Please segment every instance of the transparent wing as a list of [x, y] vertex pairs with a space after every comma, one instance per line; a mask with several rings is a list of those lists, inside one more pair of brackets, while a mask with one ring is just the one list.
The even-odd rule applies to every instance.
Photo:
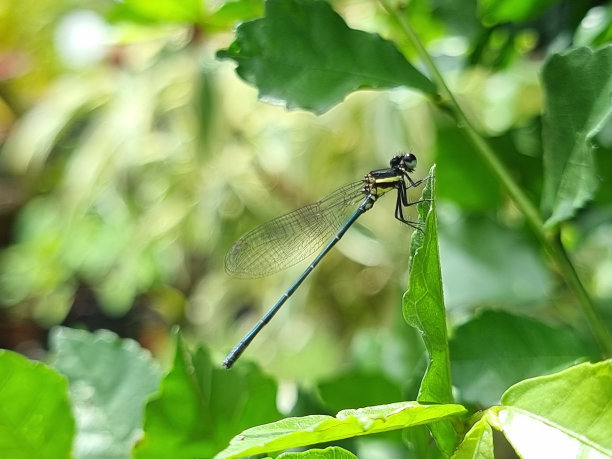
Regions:
[[344, 224], [357, 206], [365, 197], [363, 191], [363, 181], [357, 181], [343, 186], [324, 198], [269, 221], [246, 233], [234, 243], [225, 258], [225, 268], [229, 274], [239, 277], [262, 277], [290, 267], [311, 255], [332, 239]]

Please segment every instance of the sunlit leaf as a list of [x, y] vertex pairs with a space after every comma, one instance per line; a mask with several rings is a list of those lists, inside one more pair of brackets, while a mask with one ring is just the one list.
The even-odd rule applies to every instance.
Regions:
[[160, 371], [148, 353], [131, 340], [121, 340], [115, 334], [105, 331], [99, 331], [94, 334], [81, 330], [58, 327], [51, 334], [51, 347], [55, 354], [54, 366], [68, 378], [77, 425], [77, 435], [75, 443], [75, 451], [79, 458], [95, 457], [120, 458], [127, 456], [140, 435], [144, 408], [147, 398], [157, 391], [161, 376]]
[[215, 13], [206, 19], [206, 25], [209, 27], [224, 27], [231, 26], [237, 21], [243, 21], [252, 19], [261, 16], [263, 13], [263, 0], [234, 0], [224, 2]]
[[117, 3], [110, 14], [110, 18], [114, 20], [141, 22], [148, 23], [198, 23], [202, 18], [203, 11], [202, 10], [203, 2], [200, 0], [184, 0], [180, 1], [166, 0], [146, 1], [148, 0], [124, 0]]
[[63, 458], [72, 458], [72, 446], [75, 427], [68, 398], [68, 388], [66, 380], [54, 370], [41, 363], [33, 362], [16, 353], [0, 349], [0, 456], [13, 459], [28, 459], [36, 457]]
[[544, 152], [544, 186], [542, 200], [542, 206], [548, 217], [546, 225], [550, 227], [574, 216], [575, 212], [592, 199], [599, 184], [593, 139], [600, 131], [612, 112], [609, 97], [603, 96], [609, 93], [612, 86], [612, 46], [608, 46], [595, 51], [589, 48], [578, 48], [562, 54], [554, 54], [546, 63], [543, 70], [543, 84], [546, 91], [543, 130]]
[[451, 358], [453, 381], [464, 400], [486, 406], [498, 403], [503, 392], [509, 387], [520, 380], [558, 370], [597, 354], [596, 347], [579, 339], [574, 332], [568, 329], [554, 328], [533, 319], [517, 316], [501, 311], [486, 311], [457, 328], [451, 341]]
[[253, 365], [237, 365], [230, 371], [212, 365], [210, 357], [204, 349], [198, 348], [194, 354], [185, 349], [182, 339], [178, 338], [173, 368], [163, 380], [159, 394], [148, 403], [145, 414], [144, 437], [134, 451], [136, 458], [178, 458], [211, 457], [225, 447], [235, 433], [257, 424], [273, 421], [281, 417], [276, 408], [276, 385], [269, 377], [265, 376]]
[[434, 175], [435, 167], [431, 168], [429, 179], [423, 192], [423, 199], [432, 199], [419, 204], [420, 220], [425, 222], [424, 235], [420, 232], [414, 232], [412, 250], [414, 254], [412, 258], [409, 288], [404, 296], [403, 310], [406, 321], [421, 332], [429, 357], [429, 364], [422, 381], [418, 400], [422, 402], [447, 403], [452, 402], [452, 397], [446, 321], [437, 235], [437, 225], [435, 213], [435, 182]]
[[348, 93], [363, 88], [390, 88], [404, 85], [432, 94], [435, 90], [433, 84], [409, 63], [393, 44], [377, 35], [349, 28], [344, 21], [327, 2], [315, 0], [267, 0], [265, 17], [238, 26], [235, 40], [228, 49], [219, 51], [217, 57], [234, 59], [238, 64], [237, 72], [244, 80], [256, 86], [262, 99], [281, 103], [290, 108], [301, 108], [321, 113], [343, 100]]
[[524, 21], [535, 17], [551, 4], [560, 2], [558, 0], [479, 0], [479, 12], [485, 21], [492, 22]]
[[284, 453], [279, 456], [279, 459], [350, 459], [357, 459], [357, 456], [350, 452], [340, 447], [330, 447], [323, 449], [313, 449], [302, 452], [292, 452]]
[[296, 447], [405, 428], [428, 423], [462, 414], [467, 410], [459, 405], [421, 405], [416, 402], [401, 402], [393, 404], [341, 411], [334, 417], [322, 415], [314, 415], [298, 418], [287, 418], [271, 424], [262, 425], [246, 430], [232, 439], [230, 446], [216, 456], [217, 459], [239, 457], [287, 449]]
[[502, 398], [503, 407], [498, 412], [499, 421], [505, 435], [521, 457], [526, 459], [548, 457], [573, 459], [578, 457], [601, 458], [612, 456], [612, 406], [612, 361], [608, 360], [594, 364], [585, 363], [552, 375], [535, 378], [518, 383], [507, 391]]
[[482, 418], [472, 426], [465, 436], [462, 442], [453, 455], [451, 459], [494, 459], [493, 438], [493, 434], [492, 429], [486, 418]]

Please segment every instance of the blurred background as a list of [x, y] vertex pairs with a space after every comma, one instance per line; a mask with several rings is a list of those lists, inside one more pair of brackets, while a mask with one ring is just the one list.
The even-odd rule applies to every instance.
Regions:
[[[571, 298], [552, 270], [517, 212], [449, 118], [417, 93], [407, 89], [356, 92], [321, 117], [257, 101], [257, 91], [238, 78], [232, 62], [216, 60], [214, 53], [232, 43], [235, 24], [263, 14], [263, 2], [247, 1], [174, 4], [170, 2], [52, 1], [21, 2], [5, 0], [0, 7], [0, 346], [37, 358], [44, 356], [48, 329], [58, 324], [92, 330], [105, 328], [135, 339], [161, 359], [166, 353], [171, 326], [179, 324], [190, 341], [208, 345], [219, 362], [305, 268], [307, 261], [274, 276], [253, 280], [232, 279], [224, 270], [224, 254], [241, 234], [269, 219], [320, 198], [346, 182], [357, 180], [370, 170], [386, 167], [392, 155], [409, 150], [420, 159], [414, 178], [425, 177], [433, 163], [437, 163], [439, 227], [446, 304], [451, 324], [456, 326], [481, 308], [500, 308], [571, 324], [577, 321]], [[332, 376], [348, 366], [384, 368], [389, 378], [404, 382], [423, 373], [421, 341], [401, 318], [401, 297], [407, 286], [411, 229], [393, 219], [394, 198], [386, 197], [364, 215], [241, 357], [253, 360], [282, 380], [308, 382]], [[407, 13], [461, 103], [535, 202], [539, 201], [542, 174], [540, 123], [542, 100], [539, 73], [545, 56], [573, 44], [601, 45], [609, 40], [611, 9], [607, 2], [555, 2], [519, 13], [513, 23], [489, 25], [476, 1], [454, 2], [412, 1]], [[609, 317], [612, 297], [612, 216], [607, 187], [602, 187], [597, 202], [564, 228], [563, 236], [587, 286]], [[376, 1], [333, 1], [334, 7], [351, 27], [378, 33], [395, 40], [409, 58], [414, 53]], [[612, 126], [598, 137], [600, 161], [608, 165], [612, 146]]]

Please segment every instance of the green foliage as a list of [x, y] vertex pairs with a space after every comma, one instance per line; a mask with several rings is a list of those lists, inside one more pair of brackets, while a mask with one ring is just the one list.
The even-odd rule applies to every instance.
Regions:
[[502, 405], [496, 412], [501, 429], [522, 457], [540, 457], [545, 454], [559, 457], [612, 456], [612, 438], [609, 433], [612, 422], [612, 408], [610, 401], [612, 394], [612, 361], [608, 360], [594, 364], [582, 364], [559, 373], [523, 381], [510, 388], [502, 397]]
[[72, 443], [75, 427], [70, 407], [66, 379], [42, 363], [33, 362], [18, 354], [0, 349], [0, 453], [3, 457], [20, 458], [44, 457], [67, 458], [71, 457]]
[[356, 459], [356, 456], [348, 451], [338, 447], [329, 447], [325, 449], [313, 449], [303, 452], [294, 452], [284, 453], [279, 456], [279, 458], [288, 459]]
[[411, 65], [391, 42], [383, 40], [380, 36], [350, 29], [328, 3], [321, 1], [299, 0], [268, 0], [266, 4], [266, 13], [264, 18], [242, 24], [237, 30], [237, 39], [229, 48], [218, 53], [219, 58], [232, 58], [238, 63], [237, 72], [243, 79], [257, 86], [261, 99], [281, 102], [289, 108], [300, 108], [322, 113], [344, 99], [347, 94], [354, 90], [368, 88], [390, 88], [400, 86], [413, 87], [429, 93], [435, 92], [432, 83]]
[[607, 46], [596, 51], [588, 48], [578, 48], [562, 54], [553, 55], [547, 62], [543, 69], [543, 83], [546, 93], [546, 105], [543, 119], [544, 157], [545, 175], [542, 201], [544, 209], [551, 214], [546, 223], [551, 226], [570, 218], [589, 201], [593, 199], [595, 191], [599, 188], [599, 180], [596, 166], [594, 139], [609, 121], [612, 108], [608, 100], [600, 95], [607, 92], [612, 82], [612, 46]]
[[319, 415], [313, 415], [300, 418], [287, 418], [275, 423], [260, 426], [244, 431], [230, 442], [230, 446], [214, 457], [219, 459], [241, 457], [270, 451], [274, 451], [336, 440], [351, 437], [389, 431], [423, 424], [464, 413], [466, 409], [457, 405], [421, 405], [416, 402], [399, 402], [394, 404], [362, 408], [355, 410], [343, 410], [334, 417]]
[[596, 358], [597, 351], [591, 343], [585, 342], [568, 329], [555, 328], [530, 318], [512, 315], [502, 311], [485, 311], [457, 328], [451, 341], [450, 348], [453, 382], [461, 393], [461, 398], [484, 407], [498, 403], [503, 392], [511, 385], [524, 379], [556, 371], [588, 358]]
[[276, 384], [252, 365], [238, 366], [232, 373], [213, 365], [208, 352], [200, 347], [193, 353], [187, 350], [181, 339], [177, 335], [176, 348], [172, 370], [166, 375], [161, 384], [159, 394], [148, 403], [145, 414], [144, 437], [135, 450], [135, 457], [141, 458], [166, 457], [170, 456], [184, 458], [199, 457], [210, 457], [224, 447], [235, 432], [259, 423], [268, 422], [281, 417], [275, 407]]
[[454, 459], [462, 459], [489, 458], [494, 457], [493, 440], [493, 432], [490, 424], [483, 418], [476, 422], [466, 434], [462, 442], [458, 447], [452, 457]]
[[485, 21], [499, 23], [497, 22], [515, 21], [522, 22], [533, 18], [552, 4], [558, 3], [558, 0], [479, 0], [479, 11]]
[[65, 376], [68, 381], [72, 406], [77, 426], [74, 450], [77, 457], [92, 457], [119, 458], [127, 456], [140, 435], [145, 403], [149, 396], [156, 392], [161, 378], [160, 371], [147, 353], [131, 340], [120, 340], [112, 333], [101, 330], [94, 334], [62, 327], [53, 330], [51, 337], [51, 346], [54, 357], [53, 362], [55, 368]]
[[203, 13], [202, 9], [203, 3], [197, 0], [188, 0], [179, 2], [175, 2], [170, 0], [157, 0], [153, 2], [142, 0], [128, 0], [115, 5], [112, 17], [116, 20], [127, 20], [147, 22], [174, 23], [174, 22], [185, 23], [198, 23], [202, 18]]
[[422, 199], [428, 200], [419, 204], [420, 221], [424, 222], [424, 234], [420, 232], [413, 233], [410, 286], [403, 299], [403, 311], [406, 322], [422, 334], [429, 357], [429, 363], [421, 384], [420, 392], [417, 399], [422, 402], [433, 403], [451, 403], [453, 399], [447, 334], [437, 233], [437, 223], [435, 211], [435, 192], [434, 167], [431, 168], [430, 177], [424, 189]]

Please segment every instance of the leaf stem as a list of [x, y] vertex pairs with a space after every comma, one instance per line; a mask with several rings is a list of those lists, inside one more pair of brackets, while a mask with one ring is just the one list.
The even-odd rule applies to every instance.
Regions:
[[612, 337], [607, 329], [601, 316], [580, 279], [569, 257], [558, 236], [551, 238], [544, 228], [544, 223], [537, 209], [521, 189], [498, 158], [488, 143], [470, 122], [465, 113], [448, 87], [435, 63], [415, 33], [401, 5], [394, 6], [392, 0], [378, 0], [383, 7], [397, 23], [416, 49], [429, 71], [440, 92], [439, 98], [435, 101], [438, 106], [453, 115], [459, 127], [464, 133], [484, 162], [498, 179], [508, 194], [522, 213], [531, 228], [559, 270], [581, 306], [602, 353], [606, 356], [612, 355]]

